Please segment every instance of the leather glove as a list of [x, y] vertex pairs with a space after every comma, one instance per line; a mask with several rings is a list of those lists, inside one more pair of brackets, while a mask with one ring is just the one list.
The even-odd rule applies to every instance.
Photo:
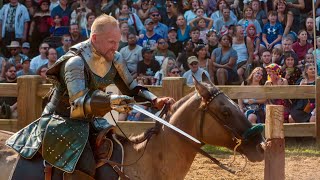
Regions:
[[110, 105], [112, 109], [121, 113], [127, 113], [131, 111], [132, 109], [132, 108], [130, 104], [136, 103], [133, 97], [131, 97], [124, 95], [111, 95], [110, 98]]

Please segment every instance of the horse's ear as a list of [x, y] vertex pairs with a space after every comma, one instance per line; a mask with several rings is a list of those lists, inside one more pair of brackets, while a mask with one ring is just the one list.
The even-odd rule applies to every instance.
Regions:
[[213, 84], [210, 80], [208, 76], [203, 72], [202, 75], [202, 82], [206, 82], [205, 83], [213, 85]]
[[198, 81], [197, 80], [194, 76], [195, 75], [192, 75], [195, 87], [197, 91], [202, 97], [203, 98], [206, 100], [210, 98], [210, 93], [207, 88], [207, 87], [203, 85], [203, 84]]

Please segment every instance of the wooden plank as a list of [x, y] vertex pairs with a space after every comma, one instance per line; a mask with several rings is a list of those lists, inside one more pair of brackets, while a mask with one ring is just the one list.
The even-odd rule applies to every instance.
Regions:
[[1, 83], [0, 86], [0, 97], [17, 97], [18, 93], [17, 91], [18, 89], [17, 83]]
[[37, 96], [42, 97], [46, 96], [52, 86], [52, 84], [39, 84], [37, 90]]
[[284, 138], [284, 131], [283, 126], [284, 116], [283, 118], [284, 107], [281, 105], [267, 105], [266, 108], [266, 112], [265, 131], [265, 136], [267, 139], [278, 138]]
[[[316, 140], [319, 145], [320, 143], [320, 106], [317, 105], [320, 105], [320, 95], [318, 95], [320, 94], [316, 95], [316, 125], [315, 129], [316, 133]], [[316, 82], [316, 92], [320, 92], [320, 77], [317, 77]]]
[[162, 93], [164, 96], [171, 97], [176, 100], [178, 100], [184, 97], [183, 91], [183, 87], [186, 82], [186, 79], [181, 77], [164, 77], [162, 83]]
[[265, 154], [265, 159], [264, 180], [285, 180], [285, 151], [284, 132], [283, 128], [284, 116], [283, 118], [284, 107], [280, 105], [267, 105], [266, 108], [265, 136], [267, 139]]
[[285, 137], [314, 137], [316, 136], [316, 132], [315, 123], [285, 123], [284, 126], [284, 131]]
[[18, 126], [17, 124], [18, 120], [16, 119], [0, 119], [0, 129], [3, 130], [9, 131], [11, 132], [15, 132], [19, 129], [17, 128]]
[[38, 86], [41, 82], [41, 77], [39, 76], [33, 76], [28, 75], [24, 76], [20, 76], [17, 81], [19, 86], [18, 89], [18, 113], [19, 119], [18, 124], [18, 128], [20, 128], [24, 127], [33, 121], [40, 117], [42, 110], [42, 98], [38, 96], [37, 97]]
[[[119, 121], [118, 124], [122, 130], [126, 135], [127, 137], [135, 135], [137, 135], [143, 132], [149, 128], [153, 127], [155, 123], [151, 121], [146, 121], [148, 122], [142, 121], [137, 122], [125, 121]], [[123, 135], [122, 134], [118, 128], [117, 128], [116, 132], [121, 135]]]

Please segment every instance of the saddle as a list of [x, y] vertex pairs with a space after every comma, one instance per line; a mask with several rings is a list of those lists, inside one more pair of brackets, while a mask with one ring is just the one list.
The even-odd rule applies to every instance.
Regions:
[[[102, 130], [96, 134], [92, 134], [83, 152], [83, 158], [78, 161], [76, 168], [72, 173], [68, 173], [61, 170], [52, 166], [43, 159], [41, 154], [41, 150], [36, 153], [32, 159], [26, 159], [20, 156], [17, 161], [14, 169], [9, 179], [16, 180], [14, 179], [53, 180], [59, 179], [70, 180], [92, 180], [107, 179], [116, 180], [120, 178], [123, 179], [130, 179], [122, 173], [122, 168], [121, 168], [115, 164], [122, 164], [123, 162], [124, 152], [123, 147], [117, 137], [115, 133], [115, 126], [111, 126], [107, 128]], [[93, 158], [91, 151], [94, 155]]]

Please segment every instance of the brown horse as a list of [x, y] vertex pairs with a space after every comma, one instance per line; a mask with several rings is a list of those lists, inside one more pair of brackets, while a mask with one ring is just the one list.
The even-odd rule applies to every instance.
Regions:
[[[243, 154], [251, 161], [262, 161], [264, 157], [260, 144], [264, 141], [260, 133], [248, 133], [252, 127], [251, 123], [247, 120], [237, 105], [224, 94], [219, 91], [208, 79], [204, 78], [203, 84], [195, 81], [196, 91], [186, 96], [177, 102], [171, 109], [172, 113], [169, 122], [175, 126], [181, 129], [204, 143], [219, 146], [223, 146], [232, 149], [236, 146], [235, 138], [241, 139], [242, 143], [237, 150], [239, 153]], [[124, 164], [129, 164], [133, 162], [142, 155], [141, 159], [132, 165], [123, 167], [124, 173], [132, 179], [142, 179], [146, 180], [151, 179], [163, 179], [167, 180], [174, 179], [184, 179], [197, 153], [196, 148], [191, 148], [190, 144], [170, 129], [163, 126], [159, 133], [151, 138], [147, 145], [146, 149], [144, 150], [146, 143], [142, 143], [134, 146], [128, 142], [124, 144], [125, 154], [125, 160]], [[7, 165], [12, 168], [12, 164]], [[4, 176], [3, 171], [1, 176]], [[199, 147], [202, 145], [195, 145]]]

